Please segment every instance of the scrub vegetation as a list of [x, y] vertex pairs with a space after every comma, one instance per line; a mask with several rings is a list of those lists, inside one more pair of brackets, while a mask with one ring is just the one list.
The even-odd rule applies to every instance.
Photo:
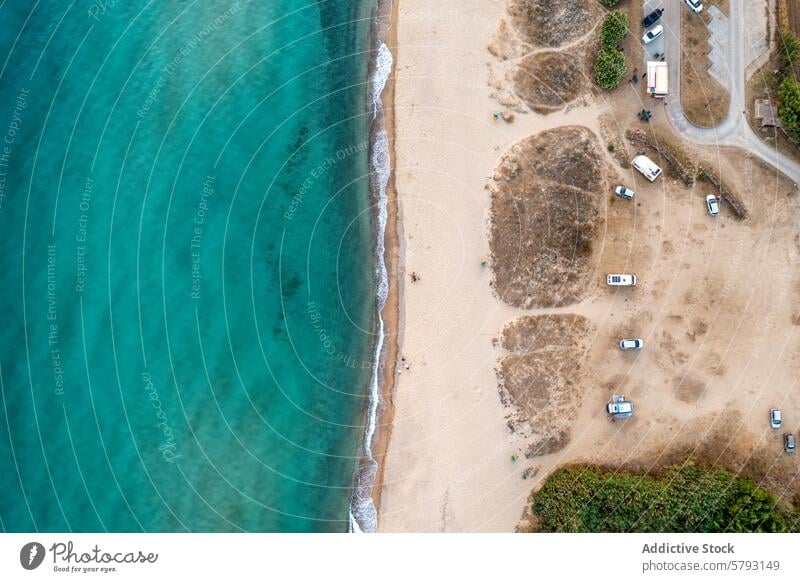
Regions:
[[594, 466], [577, 465], [560, 469], [548, 478], [544, 485], [532, 498], [532, 510], [537, 531], [546, 532], [737, 532], [797, 532], [800, 525], [797, 514], [784, 507], [773, 494], [749, 479], [738, 477], [723, 468], [708, 468], [685, 463], [655, 475], [639, 474]]
[[613, 11], [606, 16], [602, 23], [600, 35], [601, 47], [595, 62], [595, 82], [604, 89], [611, 90], [618, 86], [627, 69], [627, 65], [624, 53], [618, 47], [628, 33], [628, 18], [623, 12]]

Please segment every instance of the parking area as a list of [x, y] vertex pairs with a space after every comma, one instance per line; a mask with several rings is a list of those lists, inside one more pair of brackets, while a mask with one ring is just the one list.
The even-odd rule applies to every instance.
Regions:
[[[664, 33], [659, 37], [644, 46], [645, 59], [645, 66], [647, 61], [663, 59], [665, 36], [672, 33], [665, 27]], [[643, 13], [645, 17], [655, 10], [664, 8], [664, 4], [663, 0], [645, 0], [643, 4]], [[631, 32], [637, 35], [640, 39], [646, 31], [642, 26], [642, 22], [630, 22]], [[656, 24], [664, 25], [663, 19], [659, 19]]]

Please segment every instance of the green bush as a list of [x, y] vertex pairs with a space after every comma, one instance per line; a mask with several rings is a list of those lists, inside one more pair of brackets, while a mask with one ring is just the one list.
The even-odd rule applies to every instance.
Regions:
[[774, 510], [776, 501], [774, 496], [750, 480], [737, 479], [730, 498], [726, 507], [726, 515], [727, 531], [742, 533], [757, 531], [774, 532], [786, 532], [790, 528], [785, 516]]
[[596, 83], [601, 87], [607, 90], [612, 90], [618, 86], [623, 75], [625, 74], [627, 67], [624, 55], [621, 51], [616, 48], [606, 46], [601, 49], [595, 62], [594, 70]]
[[787, 76], [782, 82], [779, 93], [780, 101], [779, 112], [782, 124], [787, 132], [796, 139], [800, 136], [800, 82], [792, 76]]
[[778, 48], [781, 60], [781, 66], [785, 71], [790, 72], [800, 57], [800, 39], [791, 31], [786, 30], [779, 33]]
[[627, 34], [628, 30], [628, 19], [626, 14], [620, 11], [613, 11], [607, 15], [603, 21], [601, 28], [601, 41], [604, 46], [617, 47]]
[[600, 3], [607, 7], [612, 7], [616, 6], [619, 2], [619, 0], [600, 0]]
[[705, 532], [787, 532], [796, 526], [798, 517], [784, 509], [773, 495], [750, 480], [739, 478], [724, 470], [686, 465], [674, 468], [659, 476], [640, 475], [624, 472], [607, 470], [592, 466], [574, 466], [561, 469], [549, 477], [542, 488], [533, 497], [533, 511], [539, 520], [539, 530], [545, 532]]

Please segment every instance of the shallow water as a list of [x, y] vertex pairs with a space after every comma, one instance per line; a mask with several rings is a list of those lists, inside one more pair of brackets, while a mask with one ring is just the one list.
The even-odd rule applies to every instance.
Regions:
[[369, 200], [368, 134], [372, 113], [366, 74], [373, 1], [198, 1], [70, 3], [1, 3], [0, 131], [6, 140], [0, 159], [0, 227], [5, 236], [0, 295], [5, 314], [0, 340], [3, 417], [0, 434], [0, 526], [7, 531], [344, 531], [347, 527], [348, 509], [364, 428], [375, 326], [375, 227]]

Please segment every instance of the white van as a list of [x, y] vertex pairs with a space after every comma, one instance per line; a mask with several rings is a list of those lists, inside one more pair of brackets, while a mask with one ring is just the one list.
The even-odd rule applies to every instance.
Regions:
[[639, 155], [633, 159], [632, 166], [645, 176], [649, 181], [653, 182], [662, 173], [662, 169], [646, 156], [644, 155]]
[[607, 285], [612, 286], [636, 286], [636, 274], [607, 274]]

